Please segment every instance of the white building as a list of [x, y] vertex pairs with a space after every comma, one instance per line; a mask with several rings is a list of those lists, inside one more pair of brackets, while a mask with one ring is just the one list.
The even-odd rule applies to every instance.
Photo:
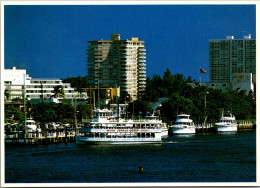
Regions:
[[[245, 90], [248, 94], [251, 91], [255, 92], [253, 78], [253, 74], [251, 73], [233, 73], [231, 79], [232, 77], [232, 82], [217, 82], [219, 83], [213, 82], [209, 82], [199, 83], [203, 86], [206, 86], [210, 88], [221, 89], [224, 91], [230, 89], [237, 90], [237, 89], [241, 91], [241, 90]], [[195, 85], [191, 83], [190, 85], [194, 87], [195, 87]]]
[[234, 73], [232, 78], [232, 85], [233, 89], [247, 90], [245, 91], [249, 92], [250, 90], [254, 91], [253, 76], [253, 74], [251, 73]]
[[255, 92], [254, 84], [256, 84], [256, 39], [252, 39], [250, 34], [241, 39], [235, 39], [234, 36], [229, 36], [225, 39], [219, 39], [209, 40], [209, 61], [210, 69], [209, 74], [210, 82], [204, 83], [200, 84], [207, 87], [225, 90], [231, 89], [236, 90], [246, 90], [248, 94], [251, 91]]
[[255, 82], [254, 78], [256, 74], [256, 39], [252, 39], [250, 34], [241, 39], [235, 39], [234, 36], [229, 36], [225, 39], [219, 39], [209, 40], [209, 52], [210, 78], [210, 82], [216, 83], [227, 82], [232, 82], [233, 78], [233, 74], [240, 73], [253, 73], [253, 82]]
[[[24, 99], [24, 93], [25, 95], [26, 100], [30, 100], [36, 102], [41, 100], [43, 94], [43, 98], [45, 102], [61, 102], [61, 100], [65, 100], [73, 102], [74, 98], [78, 101], [87, 99], [87, 94], [85, 93], [80, 94], [76, 91], [70, 85], [70, 83], [63, 83], [62, 80], [58, 79], [45, 79], [47, 78], [39, 79], [33, 79], [27, 74], [25, 69], [18, 69], [15, 67], [11, 68], [13, 69], [4, 69], [4, 86], [5, 90], [7, 89], [10, 94], [10, 98], [6, 101], [10, 101], [16, 98], [23, 99]], [[62, 98], [51, 98], [51, 96], [55, 93], [53, 92], [55, 86], [62, 86], [62, 87], [64, 91], [64, 97]]]

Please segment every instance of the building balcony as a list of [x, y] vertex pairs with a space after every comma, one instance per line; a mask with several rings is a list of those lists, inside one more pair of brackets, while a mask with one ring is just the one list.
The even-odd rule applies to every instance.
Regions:
[[146, 63], [142, 63], [147, 61], [141, 60], [143, 62], [141, 62], [137, 65], [142, 66], [146, 66]]
[[[143, 59], [139, 59], [139, 62], [143, 63], [141, 62], [145, 63], [147, 61]], [[143, 64], [141, 65], [145, 65], [147, 64]], [[139, 65], [140, 65], [140, 64], [139, 63]]]
[[144, 52], [142, 51], [146, 51], [146, 49], [144, 48], [138, 48], [138, 50]]

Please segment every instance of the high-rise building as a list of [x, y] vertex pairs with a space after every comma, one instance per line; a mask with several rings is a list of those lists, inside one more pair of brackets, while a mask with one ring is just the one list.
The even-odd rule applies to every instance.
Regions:
[[105, 40], [89, 41], [87, 56], [88, 54], [88, 71], [89, 81], [92, 86], [96, 88], [100, 87], [101, 88], [120, 86], [121, 91], [126, 91], [131, 96], [133, 100], [136, 100], [138, 96], [142, 94], [145, 89], [146, 83], [146, 50], [144, 45], [144, 41], [140, 41], [138, 37], [133, 37], [129, 40], [120, 40], [120, 34], [111, 34], [111, 40]]
[[238, 76], [235, 74], [248, 73], [252, 73], [253, 82], [255, 82], [256, 68], [256, 40], [251, 38], [251, 33], [242, 39], [234, 39], [234, 36], [228, 36], [227, 39], [217, 39], [209, 41], [209, 51], [210, 73], [210, 82], [215, 83], [231, 83], [235, 76]]

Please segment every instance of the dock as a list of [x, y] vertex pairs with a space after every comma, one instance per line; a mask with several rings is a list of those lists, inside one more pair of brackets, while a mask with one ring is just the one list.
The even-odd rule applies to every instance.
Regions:
[[214, 129], [214, 124], [213, 123], [209, 123], [207, 124], [200, 124], [196, 125], [196, 129], [195, 127], [196, 133], [205, 133], [216, 132], [215, 127]]
[[239, 122], [238, 125], [238, 130], [245, 129], [256, 129], [256, 124], [252, 122]]
[[[11, 130], [8, 135], [5, 136], [5, 143], [7, 144], [20, 145], [24, 144], [25, 145], [40, 145], [49, 144], [68, 143], [72, 143], [76, 142], [76, 135], [79, 135], [78, 130], [76, 131], [72, 128], [63, 128], [65, 129], [47, 130], [46, 130], [45, 134], [44, 132], [38, 133], [40, 132], [27, 132], [15, 129]], [[196, 134], [205, 133], [213, 133], [217, 132], [214, 126], [214, 123], [208, 123], [206, 124], [200, 124], [196, 125]], [[238, 125], [238, 132], [239, 130], [250, 129], [256, 129], [256, 124], [252, 122], [239, 122]]]
[[53, 131], [49, 131], [45, 133], [33, 132], [25, 133], [25, 131], [14, 131], [10, 132], [10, 134], [5, 137], [5, 143], [8, 144], [19, 144], [32, 145], [47, 144], [51, 144], [66, 143], [75, 142], [75, 130], [71, 130], [68, 130], [60, 132], [59, 130]]

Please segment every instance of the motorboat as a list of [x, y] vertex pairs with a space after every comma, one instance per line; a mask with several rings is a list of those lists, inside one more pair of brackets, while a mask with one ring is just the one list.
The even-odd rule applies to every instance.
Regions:
[[228, 112], [226, 113], [223, 112], [221, 117], [220, 118], [219, 123], [218, 121], [215, 125], [216, 130], [219, 132], [228, 132], [237, 131], [237, 125], [236, 121], [235, 116]]
[[29, 119], [27, 120], [26, 121], [25, 125], [27, 132], [35, 132], [37, 130], [37, 126], [35, 121], [31, 119]]
[[186, 114], [179, 114], [177, 117], [177, 118], [174, 125], [172, 125], [169, 127], [170, 133], [175, 134], [195, 134], [196, 132], [195, 125], [192, 119], [190, 119], [190, 115]]

